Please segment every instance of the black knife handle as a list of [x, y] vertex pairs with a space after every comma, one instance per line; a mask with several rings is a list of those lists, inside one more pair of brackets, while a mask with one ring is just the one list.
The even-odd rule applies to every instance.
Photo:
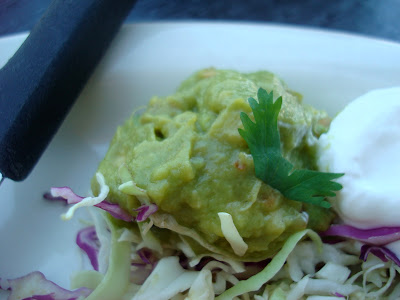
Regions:
[[16, 53], [0, 71], [0, 171], [5, 177], [18, 181], [25, 179], [40, 157], [71, 107], [127, 15], [137, 0], [54, 0], [45, 14]]

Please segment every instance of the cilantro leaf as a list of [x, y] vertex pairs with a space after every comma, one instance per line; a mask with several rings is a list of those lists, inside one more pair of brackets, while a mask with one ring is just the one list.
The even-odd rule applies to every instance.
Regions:
[[249, 98], [249, 103], [253, 113], [255, 122], [253, 122], [247, 114], [242, 112], [240, 116], [244, 129], [238, 129], [241, 136], [244, 138], [248, 145], [254, 161], [255, 173], [257, 177], [272, 187], [278, 190], [288, 199], [309, 203], [327, 208], [331, 206], [329, 202], [325, 200], [325, 197], [335, 195], [334, 191], [339, 191], [342, 187], [338, 182], [331, 181], [345, 175], [340, 173], [327, 173], [305, 169], [299, 170], [294, 170], [294, 166], [282, 156], [280, 138], [278, 127], [278, 117], [282, 104], [282, 97], [279, 97], [274, 103], [273, 98], [273, 92], [269, 93], [265, 90], [261, 88], [257, 92], [258, 102], [253, 98]]

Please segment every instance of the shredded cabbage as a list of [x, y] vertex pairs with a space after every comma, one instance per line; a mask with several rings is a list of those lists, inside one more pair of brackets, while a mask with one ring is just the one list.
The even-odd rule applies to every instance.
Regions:
[[150, 199], [147, 194], [147, 191], [138, 187], [135, 182], [131, 181], [127, 181], [119, 186], [118, 189], [122, 192], [126, 194], [134, 196], [143, 204], [150, 204]]
[[109, 188], [108, 185], [106, 185], [104, 177], [100, 172], [96, 173], [96, 178], [100, 186], [100, 192], [98, 196], [94, 197], [90, 196], [85, 198], [81, 201], [77, 203], [70, 207], [66, 213], [61, 216], [63, 220], [69, 220], [73, 217], [74, 213], [78, 208], [88, 206], [93, 206], [105, 200], [109, 192]]
[[138, 215], [136, 221], [138, 222], [142, 222], [146, 220], [151, 215], [155, 213], [158, 209], [157, 205], [155, 204], [150, 204], [146, 205], [143, 205], [136, 209], [134, 210], [138, 212]]
[[224, 257], [224, 256], [216, 254], [208, 253], [210, 254], [203, 254], [195, 256], [189, 261], [189, 266], [193, 267], [197, 265], [203, 257], [211, 257], [215, 259], [215, 260], [222, 261], [231, 267], [233, 271], [232, 273], [240, 273], [245, 271], [246, 270], [244, 265], [243, 262], [236, 261], [232, 259]]
[[231, 246], [235, 254], [239, 256], [243, 256], [246, 252], [248, 248], [248, 246], [240, 235], [233, 221], [232, 217], [229, 213], [223, 212], [219, 212], [218, 215], [220, 219], [221, 225], [221, 229], [224, 236]]
[[189, 290], [188, 297], [184, 299], [187, 300], [213, 300], [215, 296], [214, 294], [214, 290], [212, 280], [212, 275], [211, 271], [207, 269], [203, 269], [198, 275]]
[[179, 257], [172, 256], [161, 259], [158, 263], [156, 267], [132, 300], [145, 300], [150, 299], [167, 300], [179, 293], [189, 289], [192, 285], [197, 277], [199, 272], [184, 270], [179, 263]]
[[393, 262], [399, 266], [400, 266], [400, 260], [396, 255], [396, 254], [389, 249], [383, 246], [365, 245], [364, 244], [361, 248], [360, 259], [364, 260], [365, 261], [369, 254], [370, 253], [374, 254], [376, 256], [385, 262], [389, 260], [393, 261]]
[[287, 259], [288, 256], [293, 250], [297, 244], [304, 236], [308, 235], [312, 238], [319, 243], [321, 243], [320, 239], [316, 233], [310, 230], [304, 230], [290, 236], [283, 246], [281, 250], [277, 253], [268, 265], [259, 273], [253, 276], [246, 280], [241, 281], [237, 284], [220, 295], [215, 299], [226, 300], [231, 299], [234, 297], [248, 292], [257, 291], [276, 274], [282, 267]]
[[91, 293], [91, 290], [85, 287], [70, 291], [63, 288], [48, 279], [40, 272], [36, 271], [15, 279], [6, 279], [0, 280], [1, 285], [0, 288], [6, 290], [10, 290], [11, 292], [7, 300], [19, 300], [23, 299], [30, 300], [41, 299], [64, 300], [64, 299], [75, 300], [82, 297], [85, 297]]
[[336, 282], [342, 284], [346, 283], [345, 282], [348, 278], [351, 272], [351, 271], [348, 267], [338, 264], [331, 262], [327, 262], [315, 275], [316, 278], [321, 279], [325, 279]]
[[103, 279], [98, 286], [89, 296], [86, 300], [96, 300], [121, 299], [128, 288], [130, 273], [130, 262], [131, 248], [129, 242], [123, 241], [118, 242], [122, 231], [108, 219], [106, 219], [108, 227], [111, 232], [111, 249], [108, 269]]
[[104, 274], [94, 270], [85, 270], [77, 272], [71, 276], [71, 288], [74, 289], [85, 287], [90, 289], [93, 290], [100, 284], [104, 277]]
[[332, 224], [329, 229], [324, 232], [320, 233], [321, 236], [335, 236], [344, 238], [348, 238], [356, 240], [363, 242], [367, 244], [376, 245], [385, 245], [395, 241], [400, 240], [400, 227], [384, 227], [368, 229], [360, 229], [349, 225], [343, 224]]
[[[94, 291], [86, 299], [118, 299], [129, 300], [152, 299], [192, 300], [197, 299], [248, 299], [262, 300], [305, 299], [397, 299], [400, 295], [400, 284], [396, 275], [400, 269], [391, 261], [383, 262], [371, 252], [364, 263], [358, 257], [362, 244], [351, 240], [335, 244], [322, 244], [317, 234], [310, 230], [306, 230], [293, 234], [271, 261], [263, 263], [265, 268], [244, 280], [240, 280], [242, 271], [247, 270], [246, 264], [218, 254], [206, 254], [198, 255], [184, 242], [178, 242], [179, 246], [175, 250], [165, 248], [163, 243], [150, 230], [144, 236], [140, 229], [134, 230], [124, 227], [122, 223], [118, 225], [107, 215], [91, 209], [101, 249], [106, 249], [105, 254], [98, 258], [101, 272], [87, 270], [77, 273], [72, 280], [72, 288], [80, 290], [83, 286]], [[158, 246], [151, 248], [140, 246], [148, 234]], [[314, 241], [303, 240], [308, 235]], [[161, 252], [156, 251], [157, 247], [161, 247]], [[137, 223], [139, 227], [144, 223]], [[182, 256], [183, 251], [186, 255]]]
[[98, 271], [99, 270], [98, 261], [98, 257], [99, 247], [98, 240], [94, 226], [90, 226], [85, 228], [84, 228], [79, 231], [76, 238], [76, 243], [87, 255], [92, 265], [94, 270]]
[[[116, 220], [110, 216], [125, 220], [113, 215], [109, 215], [89, 207], [106, 202], [107, 186], [99, 173], [97, 178], [101, 187], [100, 196], [83, 198], [73, 193], [70, 188], [56, 188], [52, 197], [62, 197], [72, 204], [85, 203], [93, 219], [95, 234], [91, 227], [79, 233], [77, 243], [88, 255], [95, 270], [79, 271], [73, 278], [71, 284], [74, 293], [86, 293], [87, 299], [115, 299], [130, 300], [153, 299], [189, 300], [202, 299], [253, 299], [257, 300], [310, 299], [400, 299], [400, 283], [397, 275], [400, 271], [400, 267], [393, 263], [398, 261], [397, 256], [383, 245], [369, 245], [361, 238], [357, 241], [349, 239], [335, 244], [322, 243], [318, 235], [309, 229], [293, 234], [286, 242], [280, 251], [269, 261], [253, 263], [241, 262], [205, 241], [189, 228], [181, 227], [172, 216], [157, 212], [157, 206], [148, 202], [139, 207], [136, 222], [125, 223]], [[220, 211], [221, 231], [238, 257], [247, 251], [247, 245], [237, 230], [230, 214]], [[49, 289], [48, 280], [35, 281], [36, 288], [29, 292], [29, 288], [33, 284], [16, 280], [25, 286], [20, 289], [27, 299], [33, 299], [35, 291], [44, 291], [40, 297], [53, 297], [52, 292], [45, 294]], [[171, 229], [173, 243], [160, 239], [153, 227]], [[128, 182], [122, 190], [141, 194], [146, 202], [146, 191], [139, 191], [135, 184]], [[207, 249], [205, 253], [199, 254], [191, 247], [188, 238], [194, 239]], [[385, 231], [386, 237], [373, 236], [374, 241], [392, 239], [397, 235], [395, 228]], [[13, 281], [2, 279], [0, 283], [1, 289], [8, 289]], [[55, 286], [57, 293], [68, 293], [72, 292]], [[72, 296], [53, 299], [76, 299], [73, 293]], [[12, 291], [10, 299], [20, 299], [15, 297], [16, 293]], [[307, 240], [306, 236], [310, 237], [313, 241]], [[69, 210], [71, 217], [74, 211]]]
[[[45, 193], [44, 196], [45, 199], [54, 201], [55, 200], [59, 200], [64, 201], [68, 204], [75, 204], [80, 202], [86, 198], [80, 196], [73, 192], [71, 188], [66, 186], [64, 187], [53, 187], [50, 189], [50, 193]], [[108, 202], [105, 200], [93, 205], [110, 213], [114, 218], [123, 220], [127, 222], [133, 221], [133, 217], [122, 209], [118, 204]]]

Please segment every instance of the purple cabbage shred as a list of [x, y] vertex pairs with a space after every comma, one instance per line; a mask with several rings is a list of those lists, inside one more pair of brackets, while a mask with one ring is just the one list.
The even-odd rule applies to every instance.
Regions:
[[4, 290], [10, 290], [9, 299], [36, 300], [76, 300], [83, 297], [87, 297], [92, 291], [89, 289], [84, 287], [71, 291], [63, 288], [48, 279], [40, 272], [36, 271], [15, 279], [0, 279], [1, 284], [0, 288]]
[[142, 248], [136, 251], [138, 259], [132, 262], [131, 265], [133, 268], [131, 272], [130, 278], [131, 282], [135, 283], [140, 285], [144, 283], [147, 278], [151, 273], [157, 264], [159, 258], [155, 254], [153, 251], [147, 248]]
[[78, 232], [76, 239], [76, 243], [87, 255], [89, 259], [94, 270], [99, 271], [98, 255], [99, 251], [99, 241], [94, 226], [90, 226], [82, 229]]
[[[60, 200], [64, 201], [68, 204], [75, 204], [83, 200], [85, 198], [80, 196], [73, 192], [71, 188], [67, 187], [53, 187], [50, 189], [50, 193], [45, 193], [44, 196], [45, 199], [55, 201], [60, 201]], [[109, 202], [105, 200], [95, 205], [93, 205], [104, 210], [110, 213], [114, 218], [119, 219], [128, 222], [133, 222], [133, 217], [127, 213], [117, 204]]]
[[146, 248], [142, 248], [138, 250], [137, 249], [137, 253], [140, 258], [141, 259], [143, 263], [151, 265], [155, 265], [154, 264], [157, 260], [157, 258], [150, 249]]
[[136, 209], [134, 210], [138, 212], [138, 215], [136, 219], [137, 222], [141, 222], [146, 220], [149, 216], [153, 214], [158, 210], [158, 206], [155, 204], [151, 204], [147, 205], [143, 205]]
[[361, 248], [360, 255], [360, 259], [364, 261], [366, 261], [369, 254], [370, 253], [374, 254], [376, 256], [382, 260], [383, 262], [387, 262], [389, 259], [393, 261], [396, 265], [400, 266], [400, 261], [396, 254], [387, 248], [382, 246], [368, 245], [363, 245]]
[[331, 225], [327, 231], [320, 233], [320, 235], [324, 237], [329, 236], [336, 236], [344, 238], [348, 238], [366, 243], [372, 245], [385, 245], [395, 241], [400, 240], [400, 227], [384, 227], [369, 229], [360, 229], [352, 226], [346, 225]]

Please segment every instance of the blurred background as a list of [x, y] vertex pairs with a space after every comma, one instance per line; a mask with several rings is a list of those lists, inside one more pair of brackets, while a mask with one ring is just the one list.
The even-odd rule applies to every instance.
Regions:
[[[155, 21], [157, 20], [180, 21], [194, 20], [223, 21], [265, 22], [278, 24], [297, 25], [316, 28], [332, 29], [400, 42], [400, 0], [256, 0], [232, 0], [228, 1], [206, 0], [167, 1], [163, 0], [139, 0], [125, 22]], [[52, 0], [0, 0], [0, 36], [8, 35], [31, 30], [34, 25], [40, 18], [50, 4]]]

